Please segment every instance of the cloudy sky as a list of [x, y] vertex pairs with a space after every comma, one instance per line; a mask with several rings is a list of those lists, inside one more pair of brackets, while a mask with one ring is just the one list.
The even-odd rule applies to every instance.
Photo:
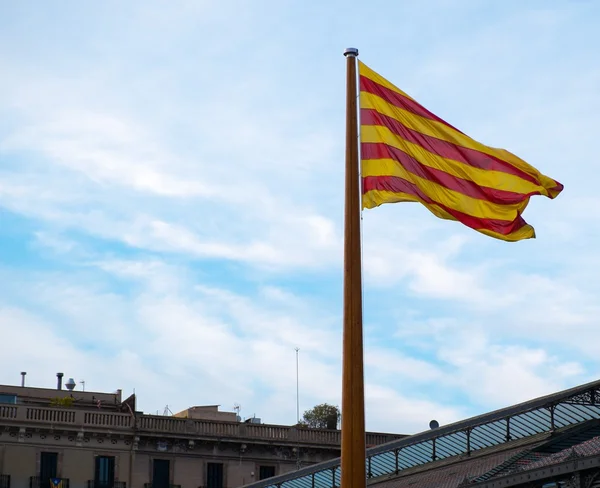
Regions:
[[296, 418], [295, 347], [300, 347], [300, 410], [321, 402], [340, 404], [345, 62], [343, 48], [359, 47], [361, 60], [459, 129], [488, 145], [509, 149], [566, 186], [556, 201], [535, 196], [524, 215], [539, 236], [534, 240], [505, 244], [454, 223], [438, 220], [417, 204], [388, 205], [363, 213], [367, 429], [406, 433], [424, 430], [433, 417], [443, 424], [595, 379], [599, 377], [600, 256], [597, 132], [600, 122], [600, 68], [598, 62], [600, 3], [593, 0], [483, 2], [478, 0], [369, 1], [215, 0], [60, 2], [0, 0], [0, 384], [18, 384], [23, 370], [30, 385], [53, 387], [57, 370], [96, 391], [136, 391], [140, 408], [147, 412], [179, 411], [191, 405], [218, 404], [230, 412], [238, 402], [243, 417], [255, 415], [270, 423], [293, 424]]

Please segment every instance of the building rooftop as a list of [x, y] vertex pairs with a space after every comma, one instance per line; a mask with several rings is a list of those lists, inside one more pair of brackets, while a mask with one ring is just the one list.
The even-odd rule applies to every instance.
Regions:
[[135, 410], [135, 402], [133, 396], [123, 402], [122, 397], [122, 390], [117, 390], [113, 393], [76, 390], [74, 381], [70, 379], [64, 386], [62, 373], [57, 373], [57, 388], [45, 388], [25, 386], [25, 375], [23, 372], [21, 386], [5, 385], [0, 385], [0, 403], [9, 404], [23, 404], [41, 406], [71, 406], [79, 408], [96, 408], [101, 407], [107, 409], [119, 410], [126, 403]]
[[194, 419], [217, 420], [231, 422], [236, 422], [240, 420], [235, 412], [227, 412], [219, 411], [219, 405], [208, 405], [206, 406], [194, 406], [175, 414], [174, 417]]

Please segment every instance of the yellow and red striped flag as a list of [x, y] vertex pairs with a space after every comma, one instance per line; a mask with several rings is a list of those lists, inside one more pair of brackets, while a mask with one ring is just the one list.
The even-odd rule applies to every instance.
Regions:
[[373, 208], [382, 204], [408, 201], [421, 203], [438, 217], [457, 221], [484, 234], [507, 241], [516, 241], [535, 237], [534, 229], [521, 216], [533, 194], [554, 198], [562, 191], [563, 185], [541, 173], [535, 168], [506, 150], [488, 147], [476, 141], [430, 112], [398, 88], [359, 61], [361, 141], [362, 208]]

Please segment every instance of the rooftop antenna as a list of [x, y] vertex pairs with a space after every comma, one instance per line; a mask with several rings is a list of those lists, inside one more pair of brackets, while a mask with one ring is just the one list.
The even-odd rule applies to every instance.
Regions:
[[173, 414], [168, 405], [166, 405], [163, 412], [163, 416], [166, 416], [173, 415]]
[[[300, 419], [299, 396], [299, 347], [295, 347], [296, 359], [296, 411], [297, 425], [301, 424], [300, 423]], [[300, 443], [296, 447], [296, 469], [301, 469], [300, 448]]]
[[79, 382], [82, 386], [82, 391], [86, 392], [85, 391], [85, 380], [82, 380]]
[[241, 406], [239, 403], [235, 403], [233, 409], [234, 407], [234, 411], [236, 411], [236, 417], [237, 421], [241, 421], [240, 410], [241, 412]]
[[296, 415], [297, 419], [296, 419], [298, 424], [300, 423], [299, 402], [299, 348], [297, 347], [295, 348], [296, 356]]

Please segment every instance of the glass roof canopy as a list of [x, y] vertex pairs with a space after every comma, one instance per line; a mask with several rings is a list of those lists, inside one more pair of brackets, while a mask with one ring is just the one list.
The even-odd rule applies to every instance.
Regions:
[[[578, 424], [588, 420], [600, 418], [600, 380], [536, 399], [393, 441], [367, 450], [366, 463], [367, 478], [398, 474], [403, 470], [433, 461], [470, 453], [487, 447]], [[247, 488], [337, 488], [340, 484], [340, 458], [304, 468], [299, 470], [246, 485]]]

